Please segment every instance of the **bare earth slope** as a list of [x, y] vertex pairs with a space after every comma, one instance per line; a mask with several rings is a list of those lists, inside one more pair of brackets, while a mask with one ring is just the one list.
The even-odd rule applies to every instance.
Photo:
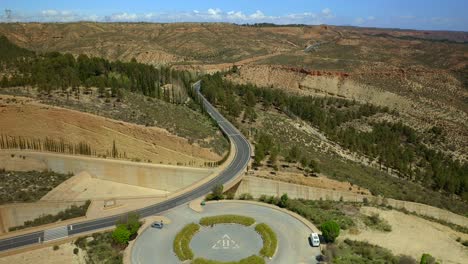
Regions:
[[86, 142], [99, 154], [103, 155], [112, 150], [114, 140], [119, 153], [124, 153], [128, 159], [138, 160], [146, 162], [150, 161], [154, 163], [188, 165], [191, 161], [196, 166], [202, 166], [205, 161], [213, 161], [221, 159], [218, 155], [207, 149], [191, 144], [185, 139], [173, 135], [162, 129], [155, 127], [147, 127], [114, 120], [76, 111], [41, 104], [31, 99], [22, 97], [14, 97], [2, 95], [0, 102], [0, 126], [4, 135], [28, 138], [44, 139], [46, 138], [61, 139], [71, 143]]

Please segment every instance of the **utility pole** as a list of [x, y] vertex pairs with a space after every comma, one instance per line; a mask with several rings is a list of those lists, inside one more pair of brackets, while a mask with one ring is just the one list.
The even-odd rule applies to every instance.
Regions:
[[6, 9], [4, 10], [5, 14], [5, 17], [8, 23], [9, 22], [11, 21], [11, 15], [12, 11], [10, 9]]

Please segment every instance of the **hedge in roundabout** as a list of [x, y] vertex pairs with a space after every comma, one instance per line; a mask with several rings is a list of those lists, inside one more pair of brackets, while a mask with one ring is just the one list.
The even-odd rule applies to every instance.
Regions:
[[190, 249], [189, 244], [193, 236], [199, 231], [200, 227], [198, 224], [192, 223], [187, 225], [176, 235], [176, 236], [173, 243], [173, 249], [178, 258], [182, 261], [193, 259], [194, 255], [192, 250]]
[[[181, 261], [190, 260], [194, 258], [193, 252], [190, 248], [189, 245], [192, 238], [199, 230], [201, 225], [204, 226], [209, 226], [217, 224], [227, 224], [232, 223], [246, 226], [250, 226], [255, 223], [255, 219], [251, 217], [236, 215], [221, 215], [217, 216], [204, 217], [200, 219], [200, 225], [194, 223], [186, 225], [176, 236], [174, 240], [173, 247], [174, 252]], [[265, 261], [263, 257], [272, 257], [276, 251], [278, 241], [275, 233], [266, 223], [256, 224], [255, 231], [259, 233], [263, 241], [263, 246], [260, 252], [261, 256], [253, 255], [238, 261], [228, 262], [223, 262], [201, 258], [197, 258], [192, 261], [192, 264], [265, 264]]]
[[205, 226], [209, 226], [217, 224], [229, 223], [240, 224], [246, 226], [250, 226], [255, 223], [255, 219], [251, 217], [236, 215], [220, 215], [218, 216], [204, 217], [200, 219], [200, 225]]
[[256, 225], [255, 230], [261, 235], [263, 242], [263, 246], [261, 250], [260, 249], [260, 254], [265, 257], [271, 257], [275, 254], [277, 246], [277, 237], [275, 233], [267, 224], [263, 223]]
[[194, 264], [265, 264], [265, 260], [261, 257], [256, 255], [252, 255], [252, 256], [242, 259], [238, 261], [230, 262], [222, 262], [213, 260], [209, 260], [202, 258], [197, 258], [191, 263]]

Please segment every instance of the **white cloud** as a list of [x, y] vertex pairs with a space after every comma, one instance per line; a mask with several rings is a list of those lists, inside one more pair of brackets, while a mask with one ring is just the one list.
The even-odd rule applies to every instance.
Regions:
[[367, 20], [372, 21], [376, 19], [374, 16], [369, 16], [367, 19]]
[[227, 18], [233, 20], [243, 20], [247, 19], [247, 16], [240, 11], [234, 12], [236, 11], [229, 11], [227, 14]]
[[354, 24], [358, 25], [362, 25], [365, 21], [366, 20], [360, 17], [359, 17], [354, 20]]
[[321, 13], [323, 17], [328, 18], [333, 18], [334, 16], [330, 8], [327, 8], [323, 9]]
[[124, 13], [120, 13], [112, 14], [110, 17], [111, 21], [117, 21], [121, 22], [128, 21], [135, 21], [139, 18], [143, 18], [141, 17], [140, 17], [136, 14], [129, 13], [123, 12]]
[[221, 15], [222, 11], [218, 8], [215, 9], [211, 8], [207, 10], [208, 15], [212, 18], [215, 19], [220, 19], [221, 17]]
[[250, 18], [255, 20], [262, 19], [266, 18], [266, 17], [263, 12], [262, 12], [259, 10], [257, 10], [257, 11], [249, 16]]

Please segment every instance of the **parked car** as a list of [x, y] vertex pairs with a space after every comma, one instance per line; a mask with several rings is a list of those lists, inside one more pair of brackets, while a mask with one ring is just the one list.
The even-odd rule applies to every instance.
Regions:
[[317, 247], [320, 246], [320, 242], [319, 235], [316, 233], [311, 233], [309, 237], [309, 241], [310, 243], [313, 247]]
[[155, 222], [151, 224], [151, 227], [161, 229], [163, 228], [163, 222], [161, 221], [157, 221], [159, 222]]

